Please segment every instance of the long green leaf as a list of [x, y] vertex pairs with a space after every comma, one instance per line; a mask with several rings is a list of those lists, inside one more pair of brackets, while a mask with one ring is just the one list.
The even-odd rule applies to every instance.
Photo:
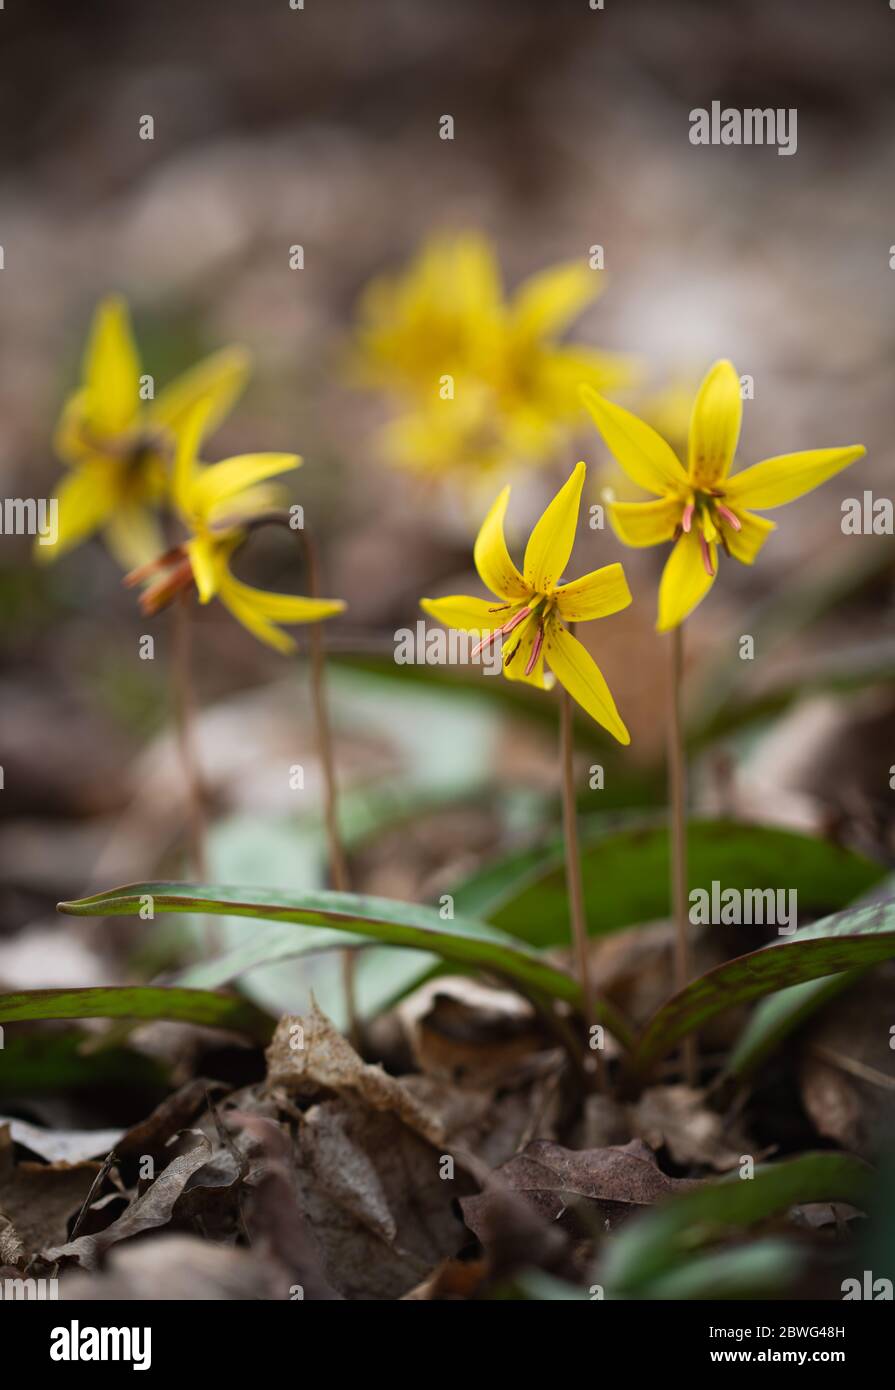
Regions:
[[[756, 865], [760, 865], [762, 886], [796, 890], [801, 912], [816, 915], [842, 909], [885, 877], [885, 868], [831, 842], [773, 827], [720, 821], [692, 823], [688, 829], [689, 889], [710, 889], [712, 881], [742, 891], [755, 885]], [[666, 826], [642, 823], [608, 831], [603, 817], [594, 825], [582, 824], [582, 873], [589, 933], [598, 935], [668, 916], [668, 832]], [[452, 889], [457, 910], [482, 918], [534, 946], [551, 947], [566, 941], [568, 911], [562, 844], [558, 842], [541, 850], [525, 849], [488, 866]]]
[[807, 981], [775, 993], [761, 1001], [748, 1020], [724, 1064], [724, 1074], [741, 1079], [749, 1076], [778, 1048], [782, 1041], [825, 1004], [853, 985], [867, 972], [863, 968]]
[[[128, 885], [87, 898], [58, 904], [59, 911], [78, 916], [132, 915], [141, 911], [151, 900], [153, 913], [199, 913], [294, 923], [301, 926], [328, 927], [391, 945], [420, 949], [467, 968], [473, 967], [503, 975], [525, 990], [582, 1007], [580, 987], [572, 976], [552, 965], [540, 955], [499, 930], [473, 920], [457, 918], [446, 922], [434, 908], [376, 897], [326, 892], [281, 892], [247, 888], [156, 882]], [[604, 1001], [597, 1007], [597, 1014], [623, 1045], [630, 1044], [630, 1030]]]
[[870, 965], [895, 956], [895, 900], [889, 899], [880, 903], [839, 913], [798, 931], [791, 938], [735, 958], [708, 972], [667, 1001], [653, 1016], [637, 1042], [630, 1062], [636, 1071], [646, 1072], [682, 1038], [702, 1027], [708, 1019], [732, 1007], [803, 982]]
[[[753, 1012], [727, 1058], [724, 1068], [725, 1073], [740, 1079], [753, 1073], [762, 1062], [775, 1051], [782, 1041], [831, 1000], [858, 982], [870, 967], [858, 969], [805, 982], [774, 994], [761, 1002]], [[862, 907], [895, 894], [895, 876], [890, 875], [872, 892], [852, 906]]]
[[842, 1201], [863, 1208], [873, 1199], [874, 1171], [864, 1162], [846, 1153], [807, 1153], [791, 1160], [756, 1167], [752, 1179], [743, 1178], [736, 1172], [669, 1200], [626, 1225], [610, 1250], [603, 1271], [603, 1282], [612, 1297], [648, 1296], [651, 1283], [678, 1267], [698, 1242], [707, 1243], [734, 1227], [746, 1228], [793, 1205], [813, 1202]]
[[242, 1033], [258, 1041], [267, 1042], [273, 1033], [273, 1022], [269, 1017], [242, 999], [206, 991], [177, 988], [132, 986], [65, 989], [44, 989], [0, 994], [0, 1023], [35, 1020], [93, 1018], [98, 1017], [144, 1020], [171, 1020], [188, 1022]]

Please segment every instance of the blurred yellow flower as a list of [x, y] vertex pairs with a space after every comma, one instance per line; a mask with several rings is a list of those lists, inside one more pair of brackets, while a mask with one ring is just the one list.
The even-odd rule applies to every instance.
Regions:
[[624, 745], [631, 741], [605, 680], [589, 652], [562, 623], [588, 621], [618, 612], [632, 602], [622, 565], [613, 563], [566, 584], [559, 583], [574, 546], [581, 494], [587, 468], [581, 462], [548, 506], [530, 534], [520, 574], [506, 548], [503, 523], [511, 488], [505, 486], [488, 513], [475, 541], [474, 560], [479, 576], [499, 601], [459, 595], [420, 601], [424, 611], [449, 627], [487, 634], [473, 651], [474, 656], [500, 637], [504, 638], [502, 674], [546, 690], [556, 678], [589, 715]]
[[722, 359], [712, 366], [699, 388], [691, 412], [686, 470], [667, 442], [645, 422], [584, 386], [580, 394], [611, 453], [633, 481], [660, 499], [648, 502], [608, 502], [609, 517], [622, 542], [637, 547], [675, 541], [660, 582], [657, 629], [662, 632], [678, 626], [706, 596], [717, 574], [717, 545], [740, 562], [751, 565], [775, 524], [752, 511], [774, 508], [804, 495], [864, 455], [866, 450], [860, 445], [806, 451], [773, 457], [728, 477], [739, 439], [742, 410], [739, 379], [731, 362]]
[[399, 465], [434, 477], [465, 471], [480, 473], [508, 464], [537, 463], [550, 456], [567, 440], [579, 412], [578, 386], [585, 382], [603, 391], [628, 382], [633, 374], [630, 359], [578, 345], [561, 345], [557, 339], [601, 291], [602, 274], [581, 260], [557, 265], [532, 276], [507, 300], [494, 250], [485, 237], [470, 233], [429, 241], [403, 275], [376, 278], [361, 296], [355, 365], [361, 383], [394, 395], [400, 411], [383, 436], [387, 454]]
[[176, 439], [193, 407], [200, 401], [206, 402], [205, 424], [210, 431], [225, 417], [245, 383], [249, 366], [247, 353], [234, 347], [211, 355], [163, 389], [156, 399], [141, 399], [141, 366], [125, 301], [117, 296], [102, 300], [95, 313], [83, 362], [81, 385], [65, 404], [55, 434], [55, 451], [72, 470], [58, 488], [59, 536], [55, 545], [34, 548], [41, 560], [53, 559], [99, 531], [124, 569], [145, 562], [163, 547], [152, 509], [163, 501]]
[[247, 527], [267, 497], [263, 482], [301, 466], [301, 458], [292, 454], [264, 453], [237, 456], [203, 468], [196, 459], [199, 444], [206, 431], [210, 403], [204, 400], [188, 415], [180, 433], [172, 481], [172, 496], [178, 514], [190, 534], [185, 542], [125, 577], [129, 587], [148, 579], [154, 580], [141, 596], [141, 609], [150, 616], [195, 585], [201, 604], [217, 597], [237, 620], [263, 642], [286, 654], [294, 650], [295, 641], [277, 625], [317, 622], [345, 610], [342, 600], [314, 599], [259, 590], [235, 578], [228, 567], [232, 555], [246, 539]]

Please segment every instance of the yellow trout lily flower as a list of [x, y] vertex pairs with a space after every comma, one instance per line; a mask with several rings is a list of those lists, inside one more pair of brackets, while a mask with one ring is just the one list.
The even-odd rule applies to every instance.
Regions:
[[651, 502], [608, 502], [609, 515], [617, 535], [625, 543], [639, 548], [673, 540], [674, 544], [660, 582], [657, 629], [662, 632], [679, 626], [704, 598], [716, 578], [718, 547], [744, 564], [751, 564], [776, 524], [755, 513], [796, 500], [863, 456], [867, 450], [859, 445], [805, 451], [772, 457], [729, 476], [740, 434], [742, 407], [739, 378], [731, 362], [721, 359], [709, 369], [697, 392], [690, 417], [687, 469], [664, 439], [642, 420], [582, 385], [581, 397], [611, 453], [632, 480], [658, 497]]
[[194, 585], [203, 605], [217, 597], [237, 620], [263, 642], [286, 655], [295, 649], [294, 640], [277, 625], [318, 622], [345, 610], [342, 600], [314, 599], [259, 590], [240, 581], [229, 571], [230, 558], [246, 539], [248, 529], [266, 494], [258, 485], [302, 465], [299, 455], [264, 453], [238, 456], [204, 467], [197, 462], [197, 448], [207, 426], [208, 402], [201, 403], [189, 416], [179, 439], [172, 486], [173, 499], [180, 518], [190, 533], [187, 541], [125, 577], [128, 587], [152, 578], [154, 582], [141, 595], [141, 609], [151, 616]]
[[117, 296], [102, 300], [95, 313], [83, 362], [81, 387], [66, 401], [55, 435], [55, 450], [71, 470], [58, 489], [59, 535], [55, 546], [38, 546], [35, 553], [44, 560], [55, 558], [99, 531], [124, 569], [144, 562], [161, 549], [161, 537], [151, 510], [164, 500], [175, 441], [194, 405], [206, 401], [206, 429], [213, 429], [227, 415], [248, 376], [248, 355], [234, 347], [211, 355], [163, 389], [154, 400], [141, 400], [141, 365], [125, 301]]
[[393, 393], [401, 411], [385, 433], [386, 451], [397, 464], [432, 477], [462, 470], [481, 472], [520, 462], [538, 462], [553, 455], [574, 426], [578, 409], [577, 388], [582, 381], [606, 391], [631, 379], [630, 360], [583, 346], [559, 344], [560, 336], [602, 290], [602, 275], [581, 260], [560, 264], [531, 276], [507, 299], [494, 249], [482, 235], [465, 234], [431, 240], [402, 275], [376, 278], [368, 287], [360, 302], [356, 372], [362, 383]]
[[563, 623], [588, 621], [613, 614], [630, 605], [631, 596], [621, 563], [613, 563], [566, 584], [560, 582], [573, 548], [586, 469], [581, 461], [533, 528], [526, 548], [522, 573], [517, 569], [508, 552], [502, 525], [510, 494], [509, 485], [502, 490], [487, 515], [475, 542], [474, 560], [479, 576], [497, 600], [458, 595], [420, 601], [424, 611], [449, 627], [485, 634], [472, 656], [502, 637], [502, 674], [547, 690], [556, 678], [591, 717], [624, 745], [631, 740], [604, 678], [590, 654]]

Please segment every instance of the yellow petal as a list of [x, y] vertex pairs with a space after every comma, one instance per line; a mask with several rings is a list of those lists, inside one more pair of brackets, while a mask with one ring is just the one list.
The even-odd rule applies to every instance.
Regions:
[[496, 612], [494, 601], [468, 596], [457, 595], [436, 599], [421, 598], [420, 606], [428, 614], [448, 627], [468, 631], [489, 632], [501, 627], [511, 615], [511, 606], [500, 607]]
[[185, 517], [190, 518], [195, 510], [194, 489], [200, 475], [197, 463], [198, 450], [204, 431], [210, 405], [206, 399], [200, 399], [184, 417], [178, 431], [172, 482], [172, 491], [176, 506]]
[[214, 430], [230, 411], [235, 401], [243, 389], [249, 373], [250, 361], [247, 353], [239, 348], [229, 348], [211, 355], [184, 373], [162, 391], [149, 409], [150, 418], [156, 423], [175, 433], [179, 433], [195, 406], [204, 401], [207, 407], [204, 427], [207, 432]]
[[140, 409], [139, 385], [140, 364], [125, 301], [119, 297], [112, 297], [103, 301], [97, 309], [91, 328], [83, 364], [83, 375], [87, 411], [94, 429], [101, 435], [114, 435], [126, 430], [134, 421]]
[[565, 329], [602, 290], [602, 272], [591, 270], [584, 260], [575, 260], [551, 267], [532, 276], [520, 286], [513, 298], [510, 312], [511, 329], [525, 339], [534, 339], [553, 336]]
[[221, 601], [236, 620], [261, 641], [285, 655], [292, 653], [296, 647], [294, 639], [265, 618], [238, 593], [222, 588], [219, 595]]
[[720, 522], [730, 555], [745, 564], [752, 564], [761, 548], [771, 532], [776, 529], [776, 523], [752, 513], [740, 510], [736, 513], [742, 527], [738, 532], [725, 521]]
[[586, 472], [586, 465], [579, 461], [568, 480], [549, 504], [530, 535], [524, 558], [524, 577], [528, 587], [538, 593], [548, 592], [559, 583], [573, 547], [577, 527], [580, 499]]
[[64, 404], [54, 432], [53, 447], [58, 456], [68, 463], [73, 464], [83, 463], [96, 454], [96, 447], [90, 443], [88, 416], [87, 418], [88, 394], [83, 388], [68, 397]]
[[294, 651], [295, 644], [292, 638], [277, 627], [276, 623], [307, 623], [321, 621], [344, 610], [346, 604], [342, 600], [316, 599], [273, 593], [257, 589], [243, 583], [225, 570], [219, 577], [218, 597], [238, 621], [262, 641], [284, 654]]
[[187, 543], [187, 549], [200, 602], [204, 604], [210, 601], [218, 590], [221, 571], [221, 563], [218, 557], [219, 548], [213, 540], [205, 537], [195, 537]]
[[[663, 570], [659, 591], [659, 608], [657, 630], [661, 632], [678, 626], [695, 608], [712, 586], [715, 577], [706, 573], [698, 534], [695, 530], [681, 536], [675, 544]], [[717, 553], [715, 545], [710, 545], [711, 567], [717, 574]]]
[[632, 599], [623, 567], [620, 563], [614, 563], [589, 573], [568, 584], [559, 587], [555, 592], [559, 614], [566, 621], [585, 621], [610, 615], [623, 609], [631, 603]]
[[800, 452], [776, 457], [759, 462], [728, 479], [724, 492], [734, 506], [762, 510], [785, 504], [812, 490], [866, 454], [865, 447], [859, 445]]
[[742, 407], [739, 379], [731, 361], [719, 360], [710, 369], [701, 383], [694, 402], [689, 426], [689, 476], [694, 489], [707, 489], [715, 486], [727, 476], [736, 451], [741, 427]]
[[166, 548], [162, 532], [152, 512], [145, 506], [134, 500], [124, 503], [114, 512], [104, 530], [103, 539], [112, 555], [126, 572], [146, 564], [158, 557]]
[[630, 744], [630, 736], [619, 714], [605, 679], [588, 651], [576, 638], [558, 623], [549, 623], [545, 643], [545, 658], [548, 665], [565, 689], [594, 720], [607, 730], [622, 744]]
[[265, 480], [301, 466], [302, 460], [298, 455], [271, 452], [236, 456], [207, 467], [197, 473], [190, 488], [190, 498], [193, 511], [200, 517], [205, 517], [225, 499], [236, 499], [239, 493]]
[[79, 544], [106, 522], [117, 504], [118, 494], [115, 484], [115, 465], [97, 462], [94, 466], [85, 466], [62, 480], [56, 492], [58, 533], [54, 545], [40, 544], [36, 539], [33, 553], [35, 559], [48, 563]]
[[661, 495], [671, 491], [685, 491], [688, 485], [687, 474], [671, 448], [659, 434], [638, 417], [609, 401], [585, 384], [581, 389], [581, 400], [591, 415], [609, 450], [630, 478], [649, 491]]
[[606, 504], [610, 520], [618, 537], [626, 544], [633, 547], [645, 547], [671, 540], [682, 516], [682, 499], [675, 497], [666, 497], [655, 501], [640, 503], [623, 503], [613, 502]]
[[490, 509], [479, 531], [474, 548], [474, 560], [479, 575], [488, 588], [498, 597], [510, 599], [524, 599], [529, 593], [528, 587], [509, 555], [504, 536], [503, 521], [510, 493], [509, 484], [501, 492]]

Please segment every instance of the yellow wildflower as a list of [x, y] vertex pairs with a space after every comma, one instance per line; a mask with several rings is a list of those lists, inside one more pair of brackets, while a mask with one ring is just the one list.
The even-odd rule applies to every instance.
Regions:
[[264, 453], [236, 456], [206, 467], [197, 464], [197, 448], [206, 428], [208, 402], [203, 402], [190, 413], [180, 434], [172, 484], [173, 499], [179, 516], [190, 534], [188, 539], [151, 563], [134, 570], [124, 581], [131, 586], [151, 578], [155, 580], [141, 596], [142, 611], [151, 615], [194, 586], [203, 605], [217, 596], [231, 614], [260, 640], [285, 654], [295, 649], [294, 640], [277, 625], [316, 622], [345, 610], [342, 600], [314, 599], [259, 590], [238, 580], [230, 571], [230, 558], [246, 539], [247, 529], [265, 494], [258, 489], [265, 481], [301, 466], [300, 456], [278, 453]]
[[563, 623], [587, 621], [617, 613], [632, 601], [622, 565], [613, 563], [566, 584], [560, 582], [573, 548], [586, 469], [580, 461], [533, 529], [525, 551], [523, 571], [519, 572], [508, 553], [502, 525], [510, 493], [509, 485], [502, 490], [487, 515], [475, 542], [474, 560], [479, 576], [498, 601], [460, 595], [420, 601], [422, 609], [449, 627], [486, 634], [472, 655], [503, 637], [502, 674], [546, 690], [556, 678], [591, 717], [625, 745], [631, 740], [604, 678], [590, 654]]
[[864, 455], [866, 449], [860, 445], [811, 450], [773, 457], [729, 476], [739, 440], [742, 410], [739, 379], [731, 362], [722, 359], [712, 366], [699, 388], [691, 412], [686, 470], [666, 441], [645, 422], [583, 385], [581, 395], [608, 448], [631, 479], [659, 499], [651, 502], [608, 502], [609, 517], [621, 541], [636, 548], [675, 541], [660, 582], [657, 628], [662, 632], [678, 626], [707, 594], [717, 574], [717, 546], [744, 564], [751, 564], [776, 524], [755, 513], [783, 505], [810, 491]]
[[213, 429], [228, 412], [248, 377], [248, 359], [243, 350], [232, 348], [213, 354], [170, 384], [153, 400], [141, 400], [141, 366], [125, 300], [112, 296], [101, 302], [95, 314], [83, 360], [82, 384], [65, 403], [55, 435], [55, 450], [72, 471], [58, 487], [59, 535], [55, 545], [35, 548], [41, 559], [53, 559], [99, 531], [123, 568], [142, 563], [161, 550], [161, 536], [151, 511], [164, 500], [175, 439], [198, 400], [207, 402], [206, 428]]
[[508, 300], [505, 296], [495, 252], [483, 236], [468, 234], [431, 240], [403, 275], [377, 278], [361, 299], [357, 367], [362, 382], [394, 393], [402, 411], [384, 436], [389, 455], [400, 465], [437, 477], [462, 468], [482, 472], [508, 463], [537, 462], [553, 455], [567, 439], [578, 413], [577, 389], [583, 381], [605, 391], [631, 379], [629, 360], [580, 345], [560, 345], [559, 336], [600, 292], [602, 275], [580, 260], [554, 266], [527, 279]]

